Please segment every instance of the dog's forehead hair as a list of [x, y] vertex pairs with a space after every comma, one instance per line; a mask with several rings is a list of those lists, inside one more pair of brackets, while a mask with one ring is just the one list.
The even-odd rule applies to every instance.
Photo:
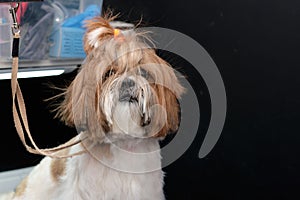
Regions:
[[125, 40], [119, 41], [113, 38], [101, 40], [101, 44], [90, 52], [87, 57], [87, 61], [84, 67], [89, 69], [91, 76], [95, 76], [97, 82], [101, 84], [106, 81], [105, 74], [110, 74], [110, 70], [114, 70], [113, 71], [114, 76], [110, 77], [113, 78], [127, 74], [135, 74], [139, 75], [140, 71], [136, 69], [142, 69], [146, 71], [151, 78], [150, 82], [161, 85], [168, 88], [178, 96], [182, 95], [181, 94], [182, 88], [179, 83], [172, 67], [165, 61], [156, 54], [155, 50], [148, 45], [143, 39], [140, 35], [134, 33], [131, 35], [126, 35]]
[[118, 67], [113, 69], [116, 71], [123, 72], [126, 70], [130, 70], [142, 64], [149, 63], [161, 63], [162, 61], [156, 54], [153, 48], [149, 46], [135, 35], [131, 36], [127, 36], [125, 41], [119, 42], [112, 38], [112, 39], [103, 40], [100, 45], [91, 52], [92, 56], [89, 56], [91, 60], [97, 60], [98, 62], [105, 61], [106, 67], [102, 65], [101, 67], [105, 67], [107, 72], [113, 65]]

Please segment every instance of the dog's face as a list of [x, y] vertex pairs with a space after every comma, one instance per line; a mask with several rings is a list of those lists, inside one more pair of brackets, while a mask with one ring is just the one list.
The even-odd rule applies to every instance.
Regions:
[[155, 51], [147, 46], [142, 40], [144, 36], [133, 31], [128, 31], [120, 33], [109, 25], [110, 20], [98, 17], [88, 22], [84, 42], [87, 57], [80, 71], [65, 93], [65, 99], [60, 107], [58, 115], [69, 125], [71, 125], [88, 130], [93, 139], [104, 140], [104, 138], [114, 139], [130, 137], [164, 137], [165, 135], [178, 129], [179, 121], [179, 110], [178, 99], [183, 92], [183, 88], [180, 84], [172, 68], [166, 62], [156, 55]]

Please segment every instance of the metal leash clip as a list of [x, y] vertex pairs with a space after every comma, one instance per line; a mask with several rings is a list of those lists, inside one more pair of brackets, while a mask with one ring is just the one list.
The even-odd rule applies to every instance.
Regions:
[[13, 22], [12, 26], [11, 27], [13, 36], [14, 35], [19, 34], [20, 32], [20, 27], [17, 21], [17, 16], [16, 14], [19, 7], [19, 3], [14, 3], [16, 4], [11, 3], [11, 8], [9, 10], [12, 16]]

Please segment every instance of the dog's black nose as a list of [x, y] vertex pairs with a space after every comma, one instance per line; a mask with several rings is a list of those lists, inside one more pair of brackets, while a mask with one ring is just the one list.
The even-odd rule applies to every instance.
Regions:
[[127, 101], [132, 102], [137, 101], [135, 88], [136, 84], [135, 83], [132, 79], [127, 78], [122, 81], [119, 93], [119, 100], [122, 101]]
[[131, 79], [129, 78], [127, 78], [123, 80], [121, 85], [121, 89], [124, 89], [125, 90], [129, 88], [133, 88], [135, 86], [135, 82]]

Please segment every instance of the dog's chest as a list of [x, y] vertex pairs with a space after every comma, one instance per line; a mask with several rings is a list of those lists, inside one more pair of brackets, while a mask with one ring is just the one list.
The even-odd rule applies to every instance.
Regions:
[[[163, 185], [163, 172], [159, 170], [153, 172], [143, 173], [129, 173], [114, 169], [110, 166], [106, 166], [110, 163], [102, 163], [87, 155], [85, 155], [69, 161], [67, 165], [67, 173], [62, 182], [64, 186], [62, 190], [65, 192], [58, 191], [56, 199], [87, 199], [92, 200], [105, 199], [132, 199], [130, 200], [139, 199], [163, 199], [163, 193], [162, 189]], [[113, 159], [112, 163], [119, 162], [114, 160]], [[134, 164], [134, 160], [129, 161]]]

